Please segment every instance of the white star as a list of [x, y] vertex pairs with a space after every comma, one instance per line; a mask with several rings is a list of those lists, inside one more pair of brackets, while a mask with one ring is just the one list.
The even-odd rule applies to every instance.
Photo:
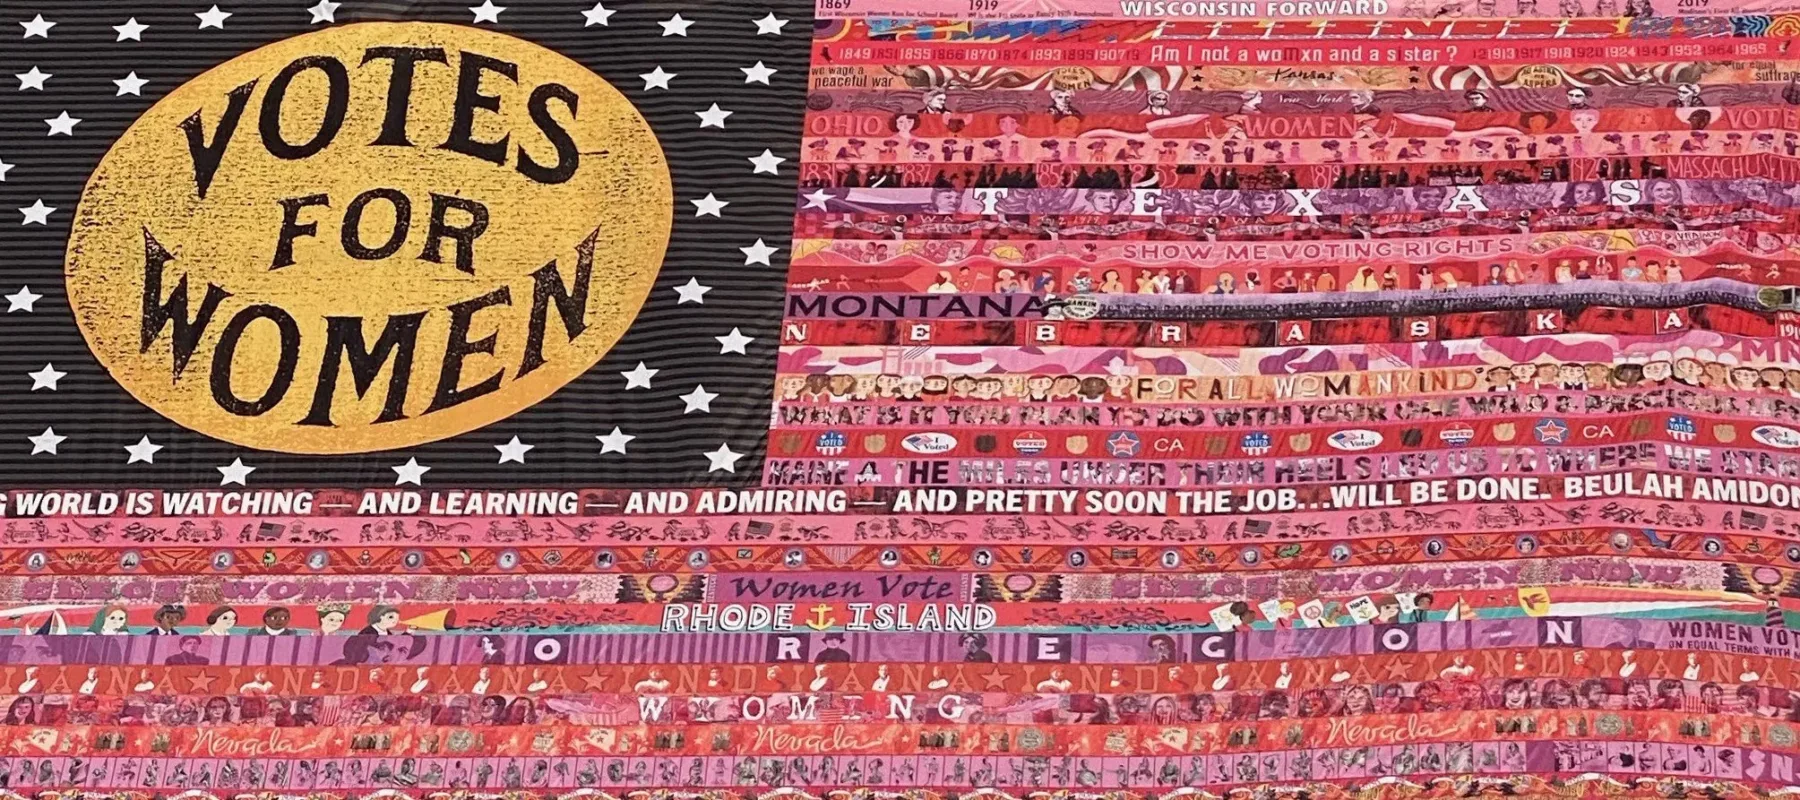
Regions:
[[115, 96], [134, 95], [141, 95], [141, 88], [148, 82], [138, 77], [134, 71], [123, 78], [112, 80], [118, 88]]
[[220, 485], [245, 485], [246, 478], [258, 468], [245, 465], [240, 458], [235, 458], [231, 465], [216, 467], [222, 476]]
[[55, 207], [46, 206], [40, 197], [32, 206], [17, 209], [25, 216], [22, 225], [47, 224], [49, 215], [57, 210]]
[[704, 305], [703, 295], [707, 292], [713, 288], [700, 284], [696, 278], [691, 277], [687, 283], [674, 288], [679, 294], [678, 305], [690, 302]]
[[627, 390], [635, 388], [651, 388], [651, 379], [661, 370], [649, 368], [641, 360], [633, 370], [618, 373], [627, 379]]
[[668, 20], [658, 23], [663, 29], [663, 36], [687, 36], [687, 31], [693, 22], [683, 19], [678, 12]]
[[51, 128], [47, 136], [54, 136], [59, 135], [72, 136], [74, 127], [82, 121], [80, 118], [72, 118], [65, 109], [55, 118], [43, 120]]
[[778, 19], [771, 11], [764, 18], [753, 21], [757, 28], [757, 35], [781, 35], [783, 27], [789, 20]]
[[767, 68], [760, 59], [751, 67], [739, 68], [746, 76], [745, 83], [760, 83], [766, 85], [770, 84], [770, 78], [778, 71], [772, 68]]
[[48, 38], [49, 32], [57, 23], [45, 20], [41, 14], [37, 14], [33, 20], [18, 23], [25, 28], [24, 38], [40, 37]]
[[832, 195], [821, 188], [810, 194], [804, 195], [806, 202], [802, 209], [809, 209], [813, 208], [826, 209], [829, 201], [833, 199]]
[[25, 437], [33, 444], [31, 455], [46, 453], [58, 455], [57, 446], [69, 437], [55, 434], [53, 428], [47, 427], [43, 433], [36, 436]]
[[590, 27], [594, 25], [608, 26], [610, 17], [616, 11], [605, 7], [598, 1], [593, 8], [582, 12], [585, 19], [584, 27]]
[[764, 173], [774, 175], [778, 174], [778, 164], [785, 162], [785, 158], [773, 154], [771, 150], [765, 149], [761, 155], [747, 159], [753, 164], [753, 174], [760, 174]]
[[129, 40], [134, 41], [141, 41], [142, 32], [147, 29], [148, 25], [140, 24], [133, 16], [123, 24], [111, 27], [118, 33], [115, 41], [120, 42]]
[[602, 443], [602, 454], [613, 452], [623, 454], [627, 453], [626, 444], [637, 437], [623, 433], [619, 427], [615, 426], [609, 434], [594, 437]]
[[701, 121], [700, 128], [712, 127], [724, 128], [726, 118], [734, 112], [723, 110], [715, 101], [707, 111], [695, 112]]
[[331, 0], [321, 0], [317, 4], [307, 9], [311, 17], [308, 24], [316, 24], [322, 22], [335, 23], [335, 12], [342, 4]]
[[659, 88], [665, 90], [670, 88], [670, 82], [678, 73], [667, 72], [657, 65], [651, 72], [638, 75], [644, 82], [646, 91]]
[[6, 173], [12, 169], [15, 165], [0, 160], [0, 182], [4, 182]]
[[195, 16], [199, 18], [199, 29], [205, 29], [209, 27], [223, 29], [225, 20], [232, 16], [231, 12], [222, 11], [217, 5], [213, 5], [207, 12], [196, 12]]
[[47, 388], [52, 391], [58, 390], [57, 382], [69, 373], [62, 371], [56, 370], [52, 364], [46, 363], [43, 368], [35, 372], [27, 373], [32, 379], [33, 383], [31, 391]]
[[722, 443], [718, 450], [710, 452], [704, 454], [709, 462], [709, 472], [724, 471], [730, 473], [735, 473], [735, 463], [743, 455], [731, 451], [726, 443]]
[[706, 392], [703, 385], [696, 385], [693, 391], [685, 395], [680, 396], [685, 405], [684, 415], [697, 410], [706, 413], [710, 413], [710, 402], [719, 396], [717, 393]]
[[720, 217], [722, 209], [729, 204], [728, 201], [719, 201], [713, 193], [709, 193], [703, 198], [690, 201], [696, 208], [695, 217], [706, 216]]
[[474, 15], [474, 22], [478, 24], [484, 22], [498, 23], [499, 14], [506, 10], [506, 6], [495, 6], [491, 0], [485, 0], [481, 6], [468, 8]]
[[498, 463], [502, 464], [510, 462], [525, 463], [524, 455], [536, 446], [523, 443], [515, 434], [507, 444], [494, 446], [500, 454]]
[[54, 74], [41, 71], [37, 66], [33, 66], [28, 72], [14, 74], [20, 83], [19, 92], [27, 89], [44, 90], [46, 81]]
[[779, 249], [765, 245], [763, 239], [758, 238], [754, 245], [738, 248], [746, 255], [745, 265], [759, 264], [766, 265], [771, 265], [769, 259]]
[[418, 464], [416, 458], [409, 458], [408, 463], [391, 467], [397, 476], [395, 485], [402, 485], [407, 484], [420, 485], [422, 476], [433, 468]]
[[129, 454], [127, 464], [142, 462], [154, 464], [154, 454], [164, 447], [153, 443], [144, 435], [137, 444], [123, 447]]
[[749, 343], [754, 342], [754, 338], [742, 334], [740, 328], [734, 327], [728, 335], [713, 337], [721, 343], [721, 354], [735, 353], [742, 354], [747, 354], [746, 347]]
[[8, 313], [22, 310], [28, 313], [34, 313], [34, 303], [43, 296], [31, 291], [29, 286], [22, 286], [19, 290], [4, 297], [8, 302]]

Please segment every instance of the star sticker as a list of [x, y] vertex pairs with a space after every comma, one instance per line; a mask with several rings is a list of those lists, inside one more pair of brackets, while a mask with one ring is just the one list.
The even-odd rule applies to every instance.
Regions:
[[770, 85], [770, 79], [778, 70], [766, 67], [763, 62], [758, 60], [753, 67], [738, 68], [746, 74], [745, 83], [759, 83], [765, 85]]
[[821, 188], [810, 194], [804, 195], [807, 202], [803, 207], [803, 210], [813, 208], [826, 209], [828, 202], [834, 199], [833, 195]]
[[721, 354], [735, 353], [747, 355], [746, 346], [755, 339], [742, 334], [740, 328], [734, 327], [728, 335], [713, 337], [721, 343]]
[[25, 216], [22, 225], [47, 224], [49, 215], [57, 210], [55, 207], [46, 206], [40, 197], [32, 206], [17, 209]]
[[627, 451], [626, 444], [637, 437], [623, 433], [619, 427], [615, 426], [609, 434], [594, 437], [602, 443], [601, 454], [616, 452], [624, 455]]
[[678, 73], [667, 72], [658, 65], [650, 72], [638, 75], [644, 82], [646, 91], [653, 89], [669, 89], [671, 81]]
[[211, 687], [218, 677], [209, 670], [201, 670], [200, 672], [190, 677], [190, 692], [196, 694], [210, 694]]
[[710, 413], [710, 402], [718, 397], [717, 393], [706, 392], [703, 385], [697, 385], [690, 393], [680, 396], [685, 405], [684, 414], [691, 413], [697, 410], [703, 413]]
[[118, 88], [115, 96], [134, 95], [141, 95], [141, 88], [148, 82], [138, 77], [134, 71], [123, 78], [112, 80]]
[[595, 25], [608, 26], [610, 17], [614, 14], [615, 10], [605, 8], [602, 3], [597, 2], [593, 8], [582, 12], [585, 22], [584, 27], [590, 27]]
[[128, 454], [127, 464], [142, 462], [154, 464], [154, 454], [164, 447], [153, 443], [144, 435], [137, 444], [124, 447]]
[[54, 75], [42, 71], [37, 66], [33, 66], [28, 72], [14, 74], [20, 83], [19, 91], [30, 89], [42, 91], [45, 87], [45, 82]]
[[28, 313], [34, 313], [34, 303], [44, 296], [40, 294], [32, 292], [28, 286], [23, 286], [17, 291], [4, 297], [8, 302], [8, 313], [22, 310]]
[[754, 245], [740, 248], [738, 249], [746, 255], [745, 265], [759, 264], [766, 265], [771, 265], [769, 259], [779, 249], [765, 245], [763, 239], [758, 238]]
[[331, 0], [321, 0], [317, 4], [307, 9], [311, 17], [308, 24], [316, 24], [322, 22], [335, 23], [335, 12], [342, 4]]
[[779, 164], [785, 162], [785, 158], [777, 156], [769, 149], [765, 149], [761, 155], [747, 159], [753, 164], [753, 174], [769, 174], [774, 175], [778, 174], [777, 168]]
[[240, 458], [235, 458], [231, 465], [216, 467], [222, 476], [220, 485], [245, 485], [245, 479], [258, 468], [243, 464]]
[[45, 453], [53, 455], [58, 455], [57, 446], [68, 438], [57, 434], [48, 426], [43, 433], [36, 436], [25, 437], [34, 445], [30, 455]]
[[709, 193], [703, 198], [690, 201], [696, 208], [695, 217], [707, 216], [720, 217], [722, 209], [730, 203], [718, 200], [713, 193]]
[[704, 305], [703, 295], [713, 288], [700, 284], [697, 279], [691, 277], [687, 283], [674, 288], [679, 294], [678, 305], [690, 302]]
[[478, 24], [484, 22], [498, 23], [499, 14], [506, 10], [506, 6], [495, 6], [491, 0], [485, 0], [481, 6], [468, 8], [474, 15], [474, 22]]
[[225, 20], [231, 16], [231, 12], [222, 11], [217, 5], [213, 5], [207, 12], [196, 12], [195, 16], [199, 18], [199, 29], [214, 28], [223, 29]]
[[502, 464], [510, 462], [525, 463], [524, 455], [536, 446], [523, 443], [515, 434], [507, 444], [494, 446], [500, 454], [498, 463]]
[[0, 160], [0, 182], [4, 182], [6, 173], [12, 169], [15, 165]]
[[72, 118], [65, 109], [55, 118], [43, 120], [51, 128], [47, 136], [54, 136], [59, 135], [72, 136], [74, 127], [82, 121], [80, 118]]
[[707, 111], [695, 112], [701, 121], [700, 128], [715, 127], [723, 129], [725, 125], [725, 119], [734, 112], [723, 110], [715, 101]]
[[1569, 428], [1559, 420], [1553, 419], [1545, 419], [1535, 426], [1534, 431], [1540, 443], [1549, 444], [1559, 444], [1565, 442]]
[[418, 464], [416, 458], [409, 458], [408, 463], [391, 467], [397, 476], [395, 485], [402, 485], [406, 484], [419, 485], [424, 474], [433, 468]]
[[663, 36], [687, 36], [687, 31], [693, 22], [683, 19], [678, 12], [668, 20], [658, 23], [663, 29]]
[[27, 373], [33, 380], [32, 392], [45, 388], [55, 392], [58, 388], [57, 383], [61, 378], [65, 377], [68, 373], [56, 370], [52, 364], [46, 363], [43, 368], [35, 372]]
[[709, 462], [708, 472], [724, 471], [735, 474], [735, 462], [741, 458], [742, 454], [736, 453], [730, 450], [727, 444], [722, 443], [717, 451], [704, 453]]
[[649, 368], [641, 360], [633, 370], [621, 372], [620, 374], [627, 379], [626, 389], [641, 388], [650, 389], [651, 385], [650, 380], [661, 370]]
[[141, 34], [150, 26], [139, 23], [134, 16], [122, 24], [111, 27], [117, 32], [116, 42], [129, 41], [142, 41]]
[[757, 28], [757, 35], [782, 35], [782, 28], [789, 20], [779, 19], [771, 11], [763, 18], [753, 21]]
[[1107, 448], [1112, 455], [1122, 457], [1135, 456], [1140, 446], [1140, 439], [1135, 435], [1125, 430], [1111, 435], [1106, 441]]
[[57, 23], [45, 20], [41, 14], [37, 14], [32, 20], [18, 23], [26, 29], [23, 38], [29, 39], [35, 37], [48, 38], [50, 29], [54, 27]]

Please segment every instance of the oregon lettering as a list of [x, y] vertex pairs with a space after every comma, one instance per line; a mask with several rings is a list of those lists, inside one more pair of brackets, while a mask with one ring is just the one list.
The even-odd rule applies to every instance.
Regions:
[[590, 368], [623, 335], [652, 286], [669, 234], [672, 200], [666, 163], [650, 127], [620, 93], [578, 63], [516, 38], [471, 28], [423, 23], [367, 23], [301, 36], [248, 53], [194, 79], [157, 103], [115, 143], [84, 191], [65, 266], [70, 298], [90, 347], [128, 392], [181, 424], [236, 443], [289, 452], [348, 453], [407, 446], [462, 433], [529, 407]]

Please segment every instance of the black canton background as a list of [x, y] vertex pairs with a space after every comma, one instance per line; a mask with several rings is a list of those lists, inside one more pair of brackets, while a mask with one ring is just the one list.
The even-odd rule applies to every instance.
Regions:
[[[490, 29], [535, 42], [582, 62], [626, 94], [655, 128], [672, 170], [675, 198], [672, 240], [657, 284], [631, 330], [596, 367], [535, 407], [460, 437], [401, 450], [349, 456], [297, 456], [242, 448], [188, 431], [138, 403], [105, 373], [86, 347], [66, 302], [62, 274], [67, 234], [87, 176], [119, 135], [166, 92], [241, 52], [327, 26], [309, 24], [311, 0], [230, 2], [224, 29], [199, 30], [196, 15], [213, 5], [161, 0], [0, 0], [0, 159], [15, 166], [0, 184], [0, 295], [27, 285], [42, 296], [33, 313], [0, 311], [0, 488], [218, 487], [221, 467], [238, 458], [255, 468], [247, 487], [379, 487], [395, 485], [393, 466], [414, 458], [430, 468], [422, 488], [748, 485], [758, 480], [767, 431], [777, 336], [791, 235], [812, 21], [811, 2], [788, 0], [686, 4], [614, 0], [608, 26], [583, 27], [592, 0], [512, 0]], [[374, 20], [412, 20], [472, 24], [469, 0], [398, 3], [344, 1], [335, 14], [337, 25]], [[741, 454], [735, 473], [709, 472], [705, 456], [722, 442]], [[699, 383], [718, 395], [708, 413], [683, 414], [682, 396]], [[126, 447], [145, 435], [163, 447], [152, 464], [126, 464]], [[659, 370], [651, 390], [625, 390], [624, 372], [642, 361]], [[57, 391], [31, 391], [31, 373], [50, 363], [66, 373]], [[627, 455], [605, 454], [596, 438], [617, 426], [633, 436]], [[57, 209], [47, 226], [22, 226], [19, 210], [40, 199]], [[754, 339], [746, 355], [721, 355], [718, 340], [735, 326]], [[516, 436], [533, 447], [523, 463], [498, 464], [497, 446]], [[767, 148], [785, 159], [779, 177], [752, 173], [749, 159]], [[711, 192], [730, 203], [720, 218], [695, 216], [691, 200]], [[744, 266], [743, 248], [760, 239], [779, 250], [768, 265]], [[702, 304], [680, 304], [674, 288], [693, 278], [712, 288]], [[31, 441], [48, 426], [65, 437], [56, 454], [31, 455]], [[72, 137], [48, 137], [45, 121], [65, 111], [81, 120]], [[18, 91], [14, 76], [36, 67], [53, 75], [43, 91]], [[716, 102], [731, 113], [724, 130], [701, 127], [695, 114]], [[23, 39], [20, 23], [40, 14], [56, 24], [48, 38]], [[677, 74], [669, 89], [644, 90], [640, 75], [658, 67]], [[140, 96], [117, 96], [114, 80], [132, 71], [147, 82]], [[747, 82], [740, 69], [760, 61], [778, 71], [767, 86]], [[117, 42], [114, 27], [133, 17], [149, 27], [138, 41]], [[788, 22], [780, 36], [758, 35], [753, 21], [771, 12]], [[664, 36], [660, 23], [677, 13], [693, 23], [685, 36]]]

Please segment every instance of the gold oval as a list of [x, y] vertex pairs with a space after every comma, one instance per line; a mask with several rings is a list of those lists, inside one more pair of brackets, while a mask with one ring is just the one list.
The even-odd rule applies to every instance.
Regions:
[[[461, 434], [527, 409], [590, 368], [623, 336], [652, 287], [669, 239], [673, 201], [667, 163], [651, 127], [624, 96], [594, 72], [547, 48], [495, 32], [445, 24], [376, 22], [333, 28], [274, 43], [217, 66], [170, 93], [141, 116], [109, 150], [84, 189], [66, 255], [66, 286], [80, 329], [99, 360], [135, 398], [187, 428], [240, 445], [295, 453], [344, 454], [405, 447]], [[160, 311], [186, 280], [186, 323], [195, 328], [211, 286], [225, 293], [199, 333], [184, 369], [176, 370], [175, 343], [183, 323]], [[373, 48], [421, 48], [405, 105], [404, 145], [387, 118], [397, 59]], [[202, 198], [203, 153], [217, 145], [234, 89], [252, 84]], [[410, 317], [421, 314], [397, 419], [389, 403]], [[286, 147], [264, 143], [264, 105], [285, 71], [291, 71], [274, 125]], [[301, 204], [287, 230], [292, 264], [278, 267], [287, 201], [323, 193], [330, 206]], [[358, 238], [346, 245], [342, 232], [351, 203], [373, 189], [362, 204]], [[486, 228], [464, 247], [454, 232], [476, 222], [470, 200], [487, 210]], [[591, 278], [583, 312], [578, 277], [585, 252], [591, 252]], [[434, 205], [443, 211], [434, 260], [427, 257]], [[470, 324], [454, 349], [451, 321], [460, 304]], [[342, 96], [343, 120], [328, 140], [331, 97]], [[446, 380], [446, 355], [464, 351], [455, 380]], [[233, 401], [213, 390], [221, 361]], [[231, 329], [238, 332], [233, 359], [218, 357]], [[285, 392], [271, 392], [288, 359], [292, 375]], [[410, 208], [404, 237], [397, 235], [401, 196]], [[537, 358], [526, 353], [533, 328], [543, 330]], [[459, 98], [467, 113], [466, 136], [456, 136]], [[329, 353], [336, 353], [335, 380], [323, 380]], [[342, 91], [334, 89], [332, 59], [343, 67]], [[154, 302], [145, 296], [153, 274], [161, 281]], [[354, 374], [358, 355], [365, 359], [363, 390]], [[384, 362], [379, 344], [388, 332], [395, 338]], [[459, 77], [474, 69], [473, 94]], [[573, 173], [558, 174], [573, 150]], [[357, 353], [354, 328], [369, 355]]]

